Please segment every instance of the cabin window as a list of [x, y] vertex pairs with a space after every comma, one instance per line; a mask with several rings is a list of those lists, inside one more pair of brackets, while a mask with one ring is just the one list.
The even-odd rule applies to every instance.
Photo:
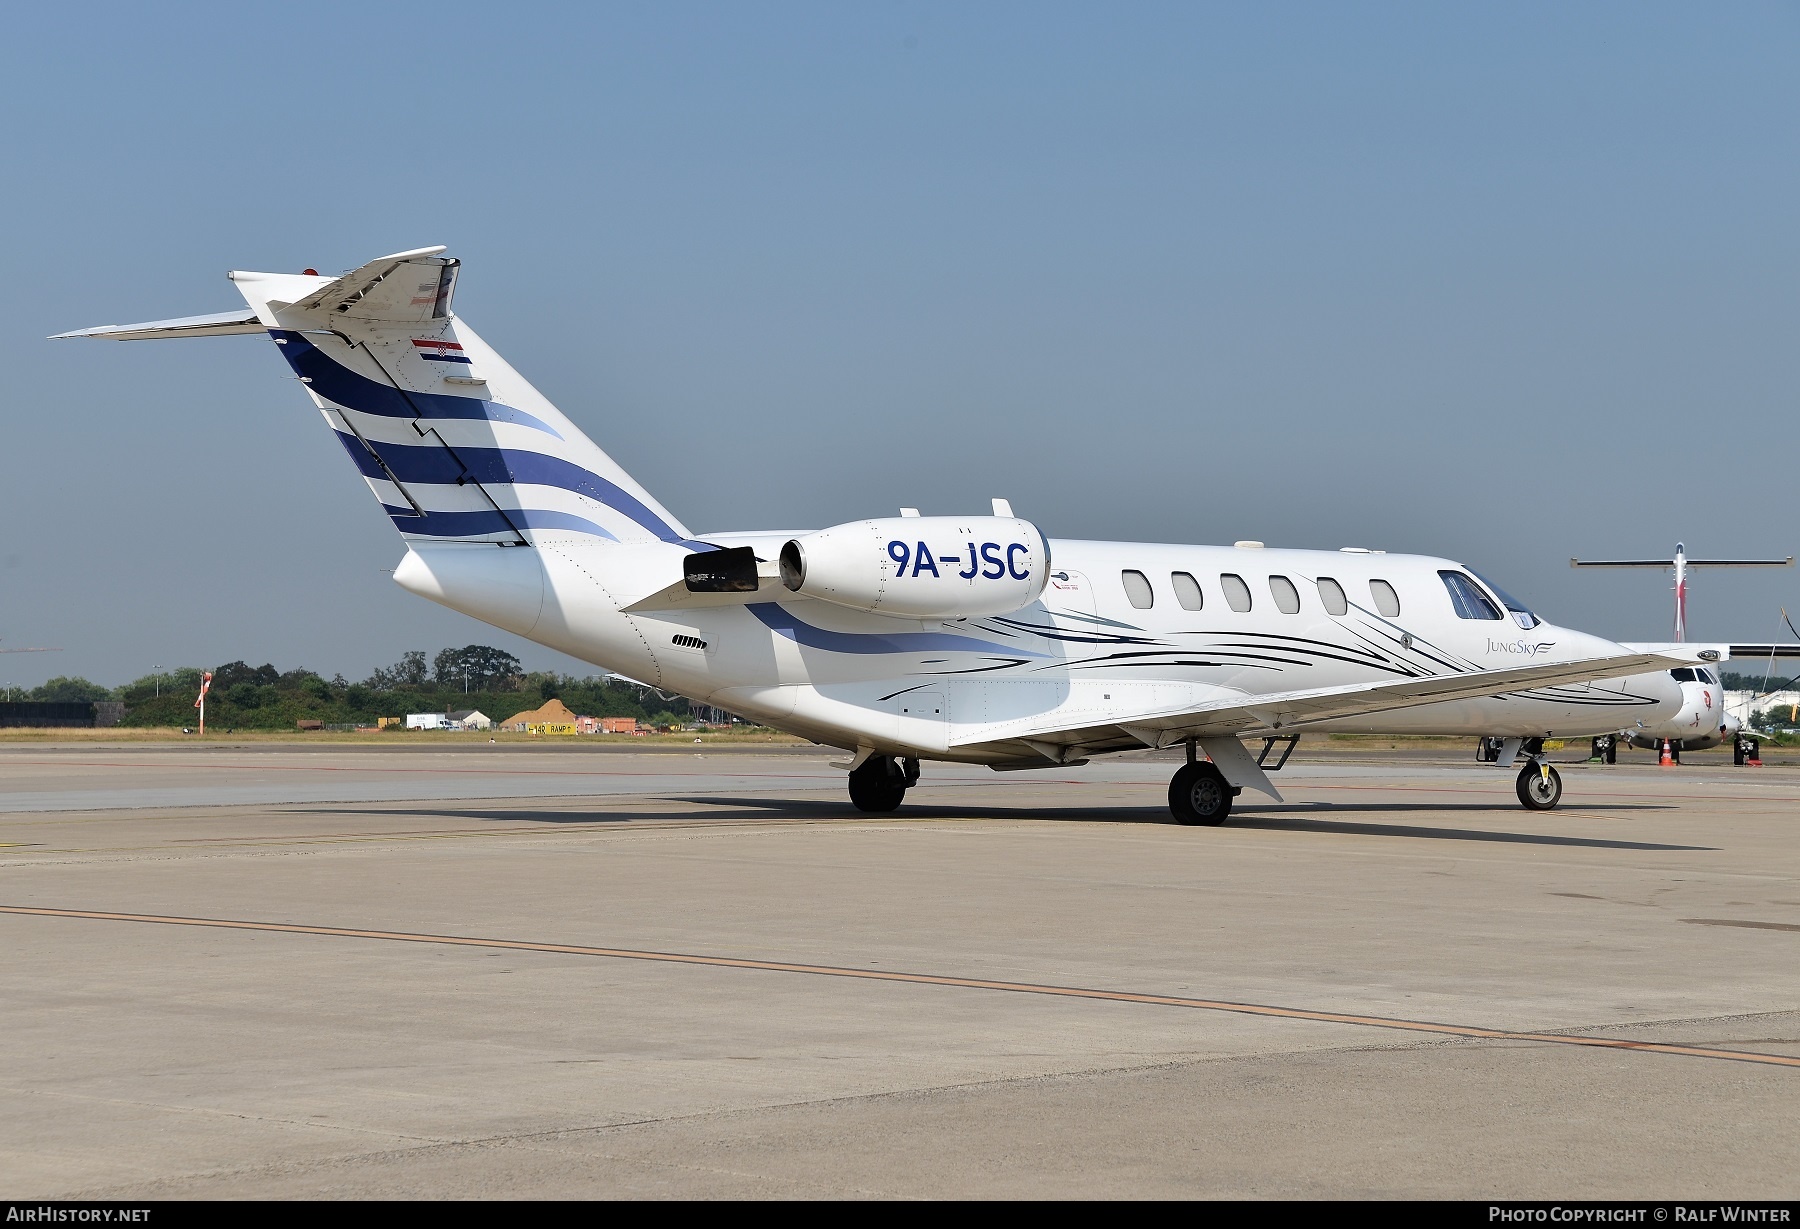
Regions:
[[1181, 608], [1192, 611], [1198, 611], [1203, 609], [1204, 602], [1203, 593], [1195, 577], [1186, 572], [1173, 572], [1170, 578], [1173, 589]]
[[1322, 604], [1330, 615], [1341, 616], [1347, 613], [1348, 605], [1346, 596], [1340, 584], [1334, 578], [1321, 577], [1316, 581]]
[[1471, 578], [1455, 571], [1441, 570], [1439, 574], [1450, 596], [1456, 614], [1460, 619], [1499, 621], [1504, 617]]
[[1221, 585], [1229, 607], [1233, 612], [1242, 613], [1250, 611], [1252, 607], [1251, 593], [1246, 583], [1241, 576], [1234, 574], [1222, 574]]
[[1371, 579], [1370, 584], [1370, 591], [1376, 609], [1383, 617], [1392, 618], [1398, 617], [1400, 613], [1400, 603], [1396, 592], [1390, 583], [1382, 579]]
[[1296, 588], [1288, 577], [1280, 575], [1272, 575], [1269, 579], [1269, 587], [1278, 610], [1282, 613], [1292, 615], [1300, 612], [1300, 598]]
[[1137, 609], [1149, 609], [1153, 607], [1154, 597], [1151, 585], [1144, 573], [1134, 570], [1124, 570], [1121, 574], [1122, 585], [1132, 606]]

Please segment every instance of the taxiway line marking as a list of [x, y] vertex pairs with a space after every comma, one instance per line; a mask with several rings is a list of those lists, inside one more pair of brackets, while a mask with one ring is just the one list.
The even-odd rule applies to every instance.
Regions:
[[1063, 986], [714, 956], [475, 937], [425, 934], [250, 921], [0, 905], [1, 914], [186, 926], [536, 952], [961, 988], [1182, 1008], [1331, 1023], [1459, 1037], [1635, 1051], [1800, 1068], [1800, 1056], [1741, 1051], [1603, 1037], [1524, 1032], [1419, 1020], [1319, 1011], [1262, 1004]]

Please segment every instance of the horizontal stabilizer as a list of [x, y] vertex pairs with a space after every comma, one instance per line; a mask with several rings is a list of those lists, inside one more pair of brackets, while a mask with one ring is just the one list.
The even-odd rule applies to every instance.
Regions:
[[89, 337], [123, 341], [132, 340], [259, 334], [267, 332], [253, 309], [246, 307], [232, 311], [124, 325], [109, 325], [52, 335], [51, 339]]
[[293, 304], [270, 303], [285, 312], [297, 311], [329, 318], [339, 314], [373, 322], [414, 323], [447, 317], [459, 261], [439, 256], [446, 248], [440, 245], [384, 256], [329, 281]]
[[[1624, 647], [1638, 652], [1665, 653], [1688, 657], [1697, 653], [1702, 663], [1713, 664], [1734, 659], [1800, 658], [1800, 642], [1770, 643], [1734, 643], [1689, 641], [1672, 643], [1625, 643]], [[1708, 657], [1709, 652], [1715, 655]]]
[[[1682, 561], [1687, 568], [1704, 567], [1771, 567], [1794, 566], [1796, 557], [1790, 556], [1783, 559], [1721, 559], [1687, 558]], [[1649, 560], [1581, 560], [1572, 558], [1569, 563], [1573, 567], [1642, 568], [1672, 568], [1677, 564], [1675, 559]]]

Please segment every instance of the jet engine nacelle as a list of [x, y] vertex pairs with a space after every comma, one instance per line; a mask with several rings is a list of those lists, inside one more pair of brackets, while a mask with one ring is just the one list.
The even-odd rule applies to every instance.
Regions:
[[859, 521], [831, 527], [785, 543], [779, 557], [781, 579], [788, 590], [858, 610], [906, 617], [944, 619], [1000, 614], [1018, 610], [1036, 600], [1046, 585], [1049, 562], [1048, 544], [1035, 525], [1014, 517], [977, 516], [973, 517], [903, 517]]

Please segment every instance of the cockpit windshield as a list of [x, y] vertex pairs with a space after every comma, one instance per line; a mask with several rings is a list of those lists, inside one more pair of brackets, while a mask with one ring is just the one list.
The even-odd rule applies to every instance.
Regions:
[[1522, 629], [1529, 630], [1539, 625], [1542, 621], [1526, 606], [1479, 572], [1469, 569], [1505, 607], [1513, 619]]

